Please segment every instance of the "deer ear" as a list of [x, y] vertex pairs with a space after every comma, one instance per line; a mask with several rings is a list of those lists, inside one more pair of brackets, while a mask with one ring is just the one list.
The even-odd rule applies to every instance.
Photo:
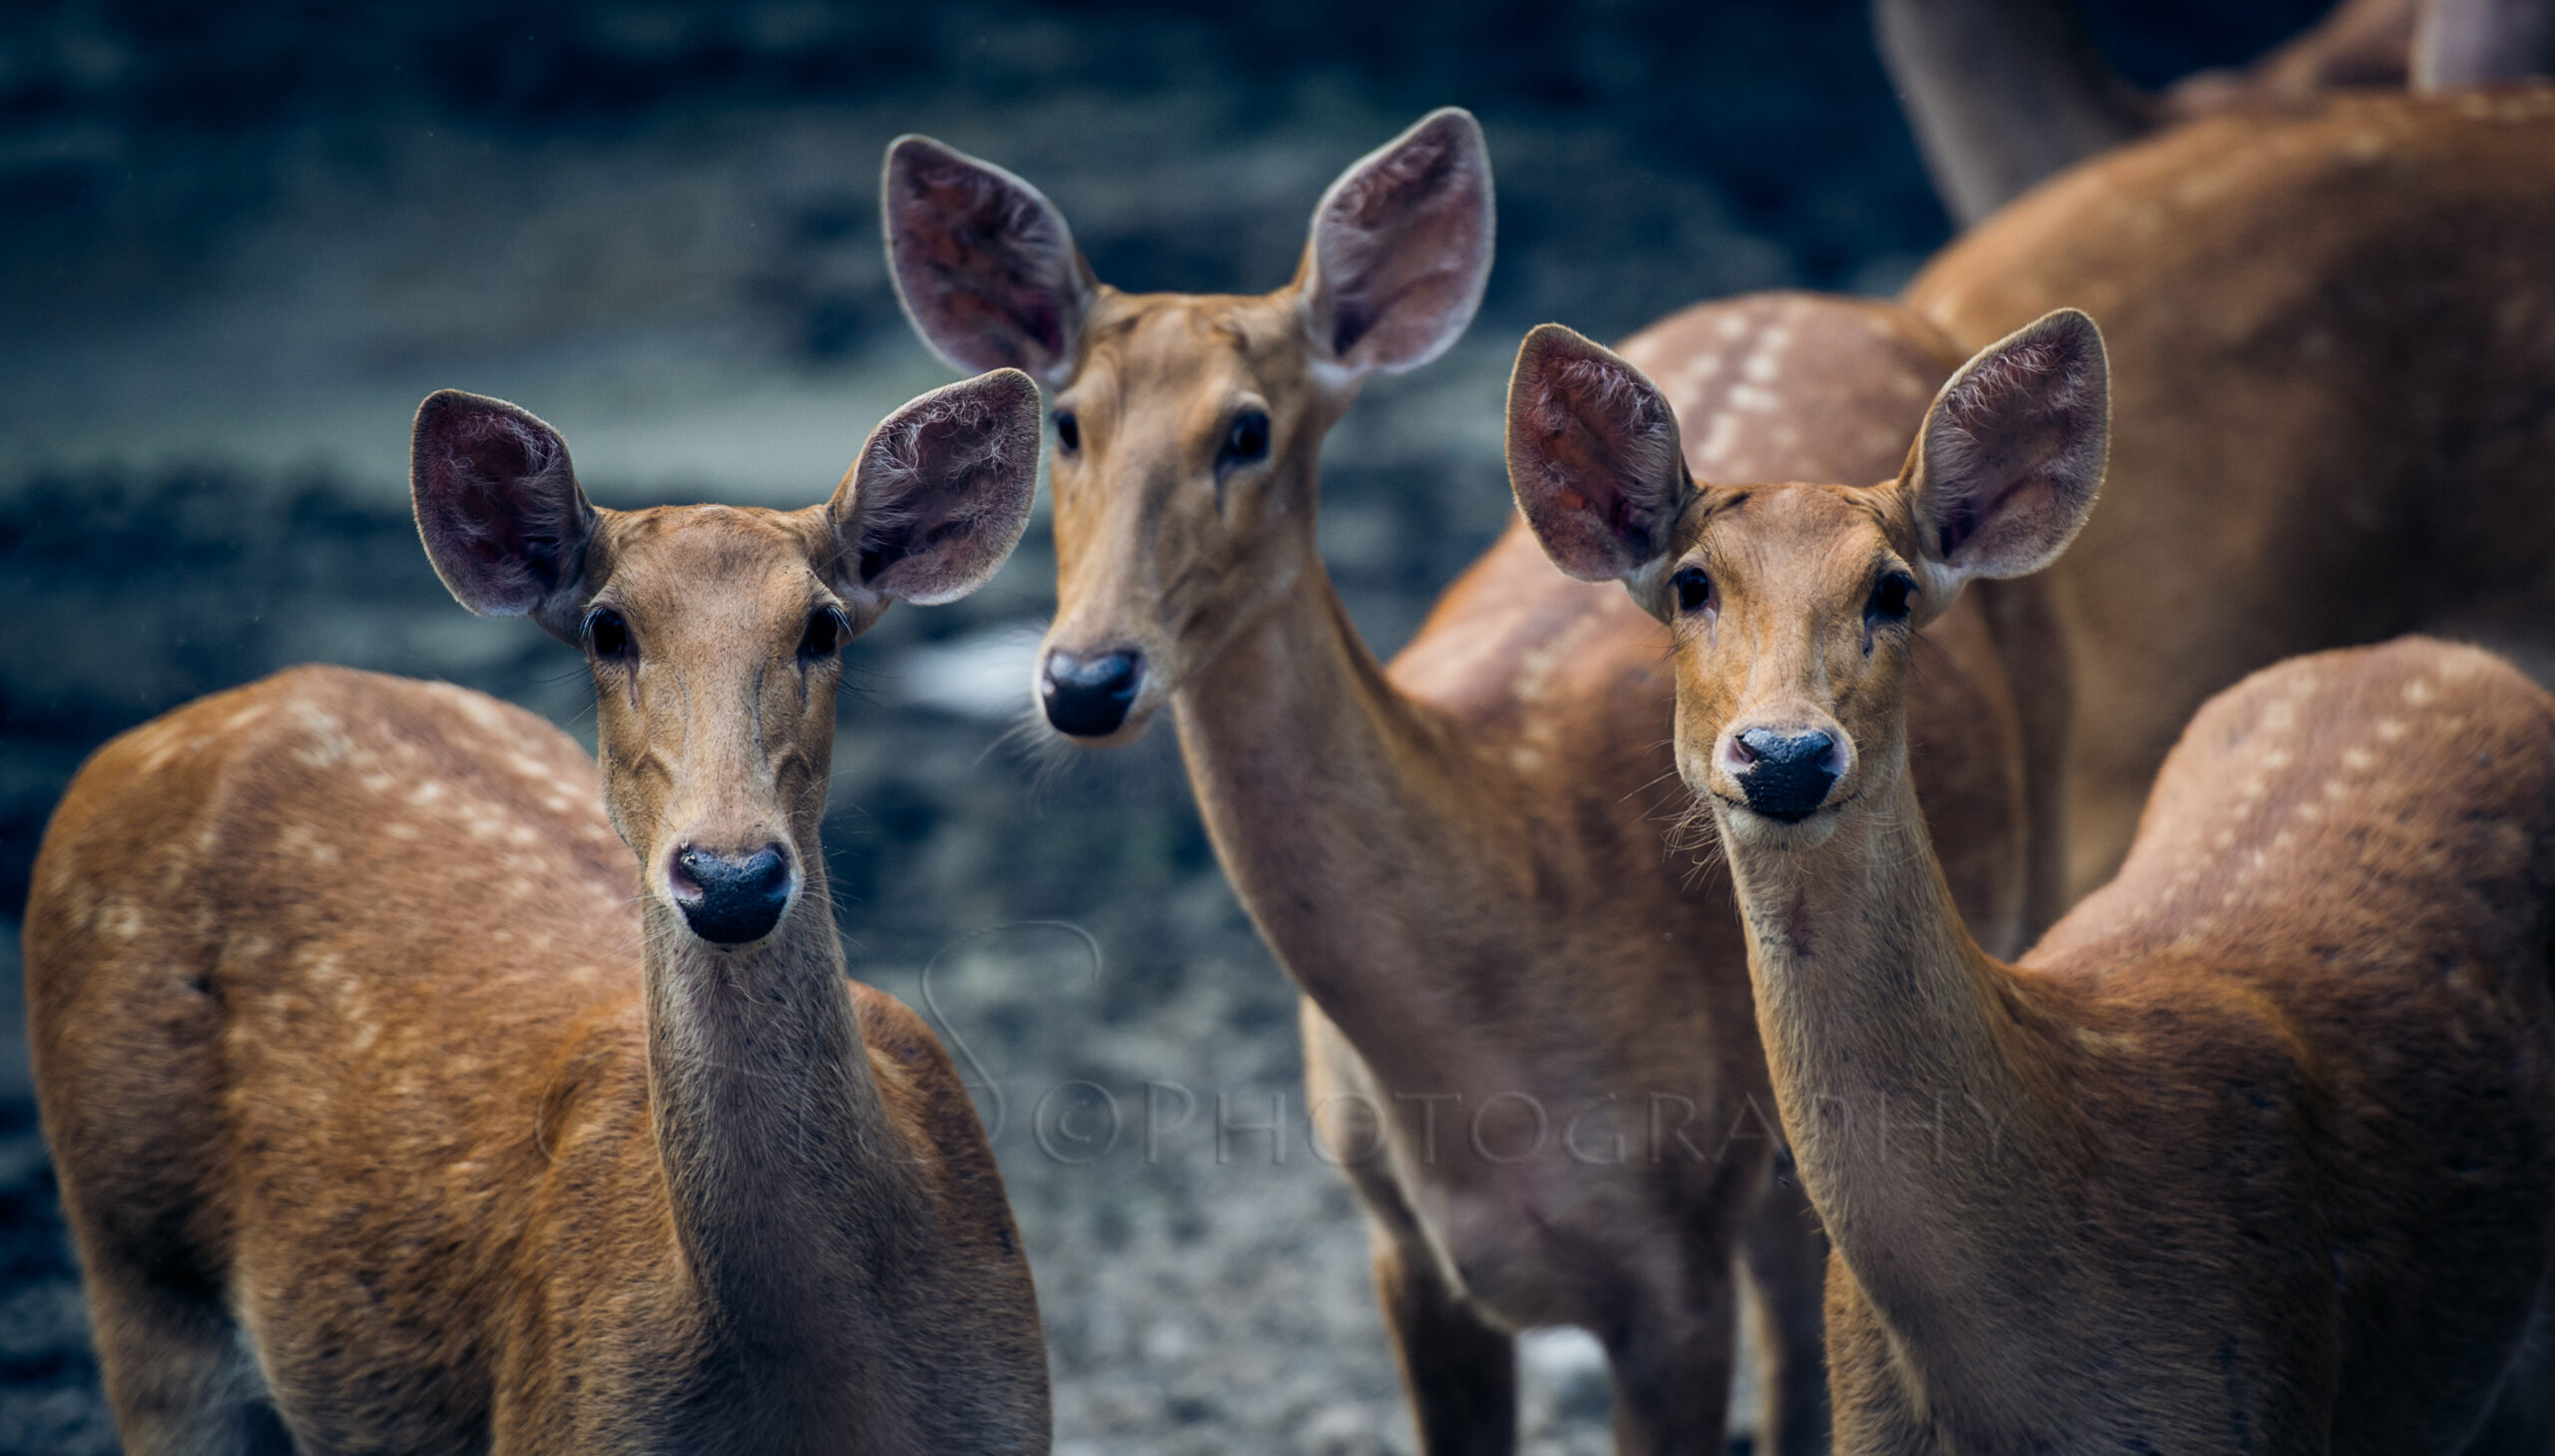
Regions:
[[412, 429], [411, 485], [415, 519], [429, 559], [452, 595], [472, 612], [490, 616], [535, 615], [553, 634], [574, 638], [574, 624], [567, 621], [598, 514], [576, 481], [568, 449], [556, 431], [530, 413], [503, 401], [454, 390], [440, 390], [422, 401]]
[[1545, 324], [1526, 335], [1512, 377], [1508, 399], [1507, 454], [1510, 477], [1520, 511], [1552, 560], [1566, 575], [1588, 581], [1624, 580], [1648, 607], [1652, 580], [1673, 552], [1675, 525], [1696, 490], [1685, 466], [1676, 419], [1665, 397], [1638, 368], [1561, 324]]
[[2555, 72], [2555, 0], [2433, 0], [2421, 6], [2413, 40], [2410, 70], [2413, 90], [2424, 93], [2523, 80]]
[[1950, 575], [1952, 586], [1973, 577], [2006, 578], [2037, 572], [2060, 554], [2088, 518], [2101, 484], [2106, 462], [2109, 395], [2106, 352], [2096, 324], [2079, 310], [2053, 311], [1978, 353], [1942, 387], [1922, 423], [1905, 478], [1927, 566]]
[[832, 585], [860, 609], [854, 616], [863, 628], [893, 599], [929, 606], [956, 600], [978, 589], [1006, 560], [1026, 528], [1035, 486], [1040, 436], [1039, 391], [1034, 381], [1017, 369], [1000, 369], [924, 394], [897, 410], [875, 428], [827, 508], [839, 550]]
[[907, 135], [887, 149], [882, 182], [883, 225], [893, 284], [915, 330], [933, 350], [958, 368], [984, 370], [1007, 366], [1026, 370], [1051, 387], [1061, 387], [1071, 376], [1081, 324], [1096, 282], [1061, 214], [1034, 187], [999, 167], [966, 156], [929, 138]]
[[1481, 302], [1493, 253], [1494, 214], [1491, 170], [1481, 129], [1469, 112], [1449, 107], [1433, 112], [1396, 139], [1349, 168], [1326, 192], [1315, 211], [1298, 281], [1306, 327], [1317, 353], [1352, 372], [1409, 370], [1436, 358], [1461, 335]]

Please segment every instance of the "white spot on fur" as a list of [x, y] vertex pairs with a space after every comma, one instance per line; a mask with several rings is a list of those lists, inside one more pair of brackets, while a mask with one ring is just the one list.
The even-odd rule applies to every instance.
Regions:
[[91, 919], [96, 933], [128, 940], [138, 937], [145, 927], [145, 919], [139, 907], [120, 897], [111, 896], [99, 902]]
[[353, 742], [343, 723], [333, 715], [307, 700], [295, 699], [289, 707], [296, 725], [307, 734], [307, 740], [293, 755], [300, 761], [314, 767], [327, 767], [344, 761], [353, 751]]
[[1708, 461], [1726, 459], [1736, 444], [1742, 429], [1741, 421], [1733, 413], [1722, 411], [1715, 414], [1706, 435], [1699, 448], [1700, 457]]
[[2438, 698], [2437, 689], [2426, 679], [2417, 678], [2407, 683], [2402, 691], [2402, 696], [2407, 703], [2415, 707], [2426, 707]]

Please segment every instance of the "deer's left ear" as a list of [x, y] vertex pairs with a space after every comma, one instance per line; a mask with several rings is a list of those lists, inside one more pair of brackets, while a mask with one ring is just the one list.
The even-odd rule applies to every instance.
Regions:
[[1646, 610], [1665, 616], [1659, 582], [1674, 553], [1677, 523], [1697, 491], [1684, 462], [1676, 418], [1665, 396], [1634, 365], [1564, 326], [1545, 323], [1525, 336], [1512, 376], [1508, 398], [1507, 462], [1519, 510], [1554, 564], [1567, 575], [1586, 581], [1621, 580]]
[[600, 516], [578, 485], [566, 443], [553, 428], [515, 404], [447, 388], [424, 399], [412, 427], [411, 480], [415, 522], [432, 565], [453, 596], [473, 613], [488, 616], [530, 616], [566, 642], [578, 639], [574, 615], [588, 549]]
[[1328, 190], [1316, 208], [1298, 280], [1304, 324], [1315, 350], [1329, 362], [1352, 373], [1405, 371], [1441, 355], [1468, 326], [1484, 294], [1493, 249], [1494, 216], [1491, 171], [1479, 123], [1462, 109], [1444, 107], [1348, 169]]
[[927, 606], [956, 600], [976, 590], [1003, 564], [1024, 532], [1034, 492], [1040, 434], [1039, 389], [1026, 373], [1006, 367], [932, 391], [901, 407], [875, 428], [826, 509], [839, 547], [831, 585], [854, 609], [855, 626], [865, 628], [894, 599]]
[[1967, 579], [2026, 576], [2055, 560], [2073, 538], [2092, 510], [2104, 475], [2108, 438], [2108, 374], [2104, 343], [2093, 321], [2081, 311], [2061, 308], [1979, 352], [1944, 385], [1926, 415], [1900, 487], [1909, 493], [1925, 567], [1936, 580], [1934, 595], [1945, 600]]

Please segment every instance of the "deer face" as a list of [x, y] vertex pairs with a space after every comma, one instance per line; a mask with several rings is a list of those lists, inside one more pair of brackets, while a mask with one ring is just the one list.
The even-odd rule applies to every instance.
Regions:
[[1075, 377], [1055, 399], [1052, 480], [1058, 564], [1058, 612], [1044, 643], [1037, 691], [1050, 726], [1070, 735], [1102, 741], [1134, 737], [1180, 683], [1292, 588], [1313, 552], [1317, 449], [1333, 413], [1310, 379], [1289, 299], [1130, 298], [1113, 295], [1103, 300]]
[[1779, 486], [1701, 491], [1678, 522], [1662, 602], [1676, 637], [1677, 754], [1682, 777], [1751, 824], [1760, 817], [1808, 839], [1824, 836], [1838, 807], [1855, 797], [1866, 762], [1891, 762], [1904, 730], [1892, 709], [1901, 702], [1920, 600], [1911, 527], [1894, 487]]
[[944, 356], [967, 368], [1009, 363], [1035, 371], [1051, 387], [1060, 608], [1041, 655], [1037, 692], [1050, 726], [1095, 743], [1133, 738], [1185, 680], [1290, 592], [1312, 562], [1319, 441], [1369, 371], [1410, 369], [1438, 355], [1468, 323], [1486, 280], [1492, 233], [1489, 170], [1479, 129], [1464, 112], [1440, 111], [1346, 172], [1320, 202], [1298, 277], [1284, 289], [1263, 296], [1126, 295], [1097, 284], [1059, 213], [1026, 182], [922, 138], [903, 138], [889, 150], [883, 189], [891, 268], [916, 329]]
[[1508, 460], [1521, 509], [1558, 567], [1582, 580], [1618, 579], [1676, 634], [1676, 744], [1681, 775], [1737, 842], [1800, 849], [1825, 841], [1848, 805], [1904, 768], [1906, 689], [1919, 628], [1943, 611], [1970, 577], [2024, 575], [2054, 559], [2081, 524], [2099, 486], [2106, 443], [2107, 383], [2100, 336], [2083, 314], [2061, 310], [1981, 352], [1942, 387], [1899, 480], [1866, 489], [1835, 485], [1698, 486], [1684, 468], [1674, 417], [1654, 386], [1627, 362], [1552, 324], [1528, 335], [1511, 385]]
[[595, 509], [577, 486], [564, 442], [547, 425], [509, 404], [448, 390], [428, 398], [417, 417], [413, 479], [420, 528], [438, 572], [463, 604], [486, 615], [529, 615], [586, 653], [597, 688], [599, 760], [611, 820], [639, 857], [647, 893], [689, 932], [718, 946], [748, 945], [767, 937], [804, 897], [825, 802], [842, 648], [898, 599], [931, 604], [966, 595], [1002, 564], [1025, 524], [1036, 464], [1036, 387], [1017, 371], [1003, 371], [923, 396], [881, 423], [829, 503], [793, 512], [702, 506], [619, 512]]

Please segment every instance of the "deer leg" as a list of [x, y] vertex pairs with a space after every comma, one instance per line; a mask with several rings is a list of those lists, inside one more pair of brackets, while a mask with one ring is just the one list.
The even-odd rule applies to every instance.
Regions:
[[1728, 1449], [1729, 1395], [1736, 1364], [1736, 1325], [1731, 1251], [1727, 1246], [1698, 1252], [1699, 1275], [1685, 1308], [1637, 1310], [1628, 1324], [1606, 1341], [1613, 1377], [1617, 1456], [1722, 1456]]
[[89, 1281], [90, 1306], [104, 1383], [121, 1439], [130, 1456], [293, 1456], [294, 1444], [268, 1401], [268, 1392], [237, 1324], [216, 1305], [171, 1294], [139, 1278], [93, 1267]]
[[1423, 1249], [1412, 1248], [1379, 1227], [1373, 1237], [1373, 1269], [1375, 1286], [1415, 1416], [1423, 1456], [1509, 1456], [1517, 1445], [1516, 1363], [1513, 1338], [1475, 1315], [1442, 1277]]
[[1786, 1158], [1779, 1177], [1771, 1180], [1746, 1235], [1743, 1268], [1755, 1346], [1763, 1361], [1759, 1388], [1762, 1449], [1784, 1456], [1818, 1456], [1828, 1450], [1827, 1378], [1822, 1310], [1827, 1240]]

